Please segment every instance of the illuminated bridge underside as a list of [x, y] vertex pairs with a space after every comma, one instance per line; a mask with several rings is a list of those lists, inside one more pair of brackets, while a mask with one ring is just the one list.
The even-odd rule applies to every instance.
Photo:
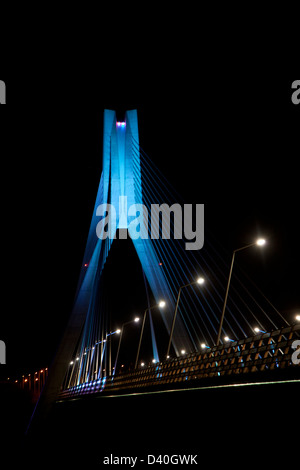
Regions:
[[300, 324], [267, 333], [258, 335], [224, 345], [206, 349], [205, 351], [185, 356], [178, 357], [145, 369], [140, 369], [136, 371], [105, 378], [87, 383], [80, 384], [60, 393], [60, 399], [64, 399], [98, 393], [112, 394], [117, 393], [140, 392], [148, 390], [170, 389], [184, 387], [192, 388], [199, 380], [217, 377], [234, 377], [238, 383], [242, 375], [266, 371], [274, 372], [273, 377], [279, 380], [281, 376], [280, 371], [287, 370], [291, 371], [300, 379], [300, 365], [293, 364], [292, 359], [293, 349], [291, 344], [300, 337]]

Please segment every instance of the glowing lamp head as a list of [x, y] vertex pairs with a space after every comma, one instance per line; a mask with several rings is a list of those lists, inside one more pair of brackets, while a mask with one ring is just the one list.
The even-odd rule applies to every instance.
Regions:
[[134, 323], [135, 321], [136, 323], [139, 322], [140, 318], [139, 317], [135, 317], [134, 319]]
[[204, 283], [205, 281], [203, 277], [199, 277], [197, 280], [197, 283], [200, 285]]
[[300, 323], [300, 314], [297, 314], [295, 317], [296, 321], [299, 321]]
[[265, 239], [261, 238], [257, 240], [256, 243], [258, 246], [262, 246], [265, 245], [266, 241]]
[[122, 333], [121, 332], [121, 329], [117, 329], [116, 332], [118, 334]]
[[225, 336], [224, 339], [226, 342], [230, 341], [230, 340], [228, 336]]
[[160, 308], [166, 307], [164, 306], [166, 305], [165, 301], [160, 301], [158, 305]]

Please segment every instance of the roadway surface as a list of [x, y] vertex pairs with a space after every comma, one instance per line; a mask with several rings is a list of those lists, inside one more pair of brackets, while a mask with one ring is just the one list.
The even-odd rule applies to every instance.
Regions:
[[[25, 443], [24, 454], [37, 456], [38, 460], [44, 459], [55, 468], [62, 468], [63, 464], [70, 468], [89, 468], [93, 465], [97, 468], [109, 468], [112, 464], [104, 465], [105, 458], [131, 456], [137, 458], [135, 466], [140, 468], [153, 467], [147, 464], [147, 455], [197, 455], [197, 467], [210, 466], [214, 468], [223, 463], [225, 467], [251, 463], [260, 469], [265, 465], [278, 464], [279, 459], [284, 466], [292, 466], [297, 463], [299, 448], [300, 411], [299, 407], [300, 391], [300, 380], [283, 381], [277, 383], [232, 385], [199, 387], [189, 390], [160, 391], [153, 393], [90, 397], [83, 399], [76, 399], [57, 403], [47, 425], [46, 434]], [[131, 468], [125, 462], [123, 468]], [[160, 468], [164, 468], [163, 464], [156, 463]]]

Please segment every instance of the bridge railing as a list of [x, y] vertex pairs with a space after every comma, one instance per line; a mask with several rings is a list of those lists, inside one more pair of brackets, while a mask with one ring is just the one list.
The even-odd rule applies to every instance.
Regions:
[[260, 334], [223, 345], [216, 346], [203, 351], [171, 359], [147, 368], [141, 368], [135, 371], [101, 379], [78, 385], [62, 391], [60, 395], [61, 399], [73, 396], [101, 392], [116, 392], [121, 391], [182, 384], [192, 387], [193, 381], [212, 377], [236, 375], [256, 372], [280, 370], [293, 367], [299, 367], [300, 376], [300, 366], [293, 363], [292, 356], [294, 350], [292, 346], [294, 341], [300, 338], [300, 324], [274, 331]]

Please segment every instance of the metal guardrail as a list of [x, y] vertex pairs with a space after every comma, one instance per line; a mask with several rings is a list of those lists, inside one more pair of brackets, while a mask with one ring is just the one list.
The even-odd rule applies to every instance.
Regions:
[[300, 379], [300, 365], [295, 365], [292, 360], [294, 350], [292, 346], [295, 340], [300, 340], [300, 324], [274, 331], [260, 334], [223, 345], [216, 346], [203, 351], [184, 356], [177, 357], [144, 369], [139, 369], [135, 371], [110, 377], [106, 377], [86, 383], [79, 384], [61, 392], [60, 399], [100, 392], [110, 393], [149, 388], [165, 387], [183, 384], [187, 387], [192, 387], [196, 380], [222, 376], [231, 376], [248, 373], [279, 370], [298, 367]]

